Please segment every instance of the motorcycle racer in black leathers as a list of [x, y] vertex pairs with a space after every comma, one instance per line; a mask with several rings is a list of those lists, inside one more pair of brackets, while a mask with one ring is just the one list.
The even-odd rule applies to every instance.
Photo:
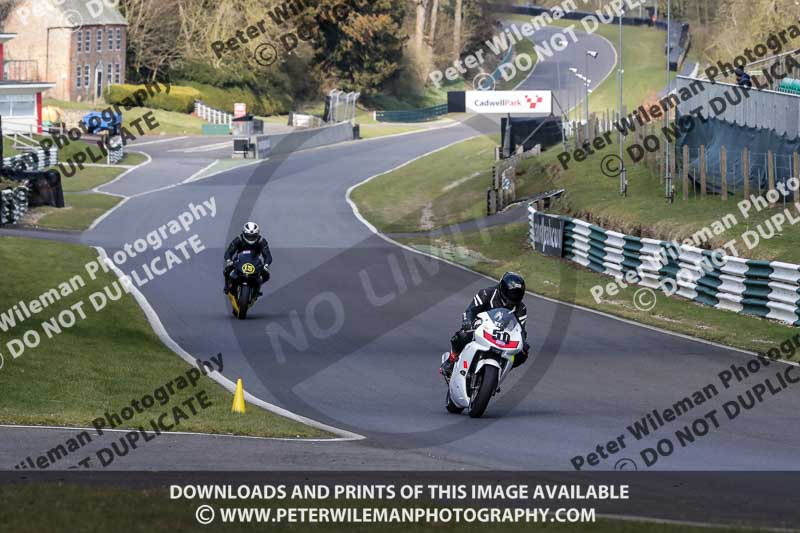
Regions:
[[270, 276], [269, 268], [273, 261], [269, 245], [266, 239], [261, 236], [259, 225], [253, 222], [249, 222], [244, 225], [241, 234], [234, 238], [227, 248], [224, 256], [225, 262], [224, 274], [225, 282], [224, 292], [228, 295], [230, 284], [230, 280], [229, 276], [233, 267], [234, 259], [241, 251], [249, 250], [259, 255], [265, 264], [261, 274], [256, 296], [262, 296], [260, 289], [261, 285], [269, 280]]
[[[481, 290], [475, 296], [462, 316], [462, 328], [454, 334], [451, 340], [451, 351], [449, 357], [441, 366], [440, 373], [449, 378], [460, 353], [472, 339], [473, 332], [475, 328], [474, 323], [479, 314], [497, 308], [506, 308], [514, 313], [522, 329], [523, 341], [527, 339], [526, 325], [527, 315], [527, 309], [522, 300], [525, 293], [525, 281], [520, 275], [513, 272], [506, 272], [498, 284]], [[521, 365], [528, 359], [529, 345], [525, 341], [523, 351], [515, 357], [513, 368]]]

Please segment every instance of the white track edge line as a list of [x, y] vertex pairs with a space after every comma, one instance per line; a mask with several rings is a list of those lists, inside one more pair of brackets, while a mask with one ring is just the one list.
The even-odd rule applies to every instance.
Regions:
[[[268, 437], [219, 433], [180, 431], [163, 431], [160, 435], [202, 436], [233, 438], [241, 439], [262, 440], [290, 441], [297, 442], [325, 442], [351, 440], [351, 439], [302, 438], [282, 437]], [[0, 424], [0, 428], [21, 429], [54, 430], [96, 431], [96, 428], [92, 427], [54, 426], [44, 425]], [[138, 430], [138, 428], [124, 428], [120, 429], [102, 428], [102, 432], [116, 432], [127, 433]]]
[[[337, 439], [328, 439], [329, 441], [362, 440], [364, 436], [325, 424], [297, 414], [256, 397], [245, 391], [245, 399], [250, 403], [275, 414], [320, 430], [326, 431], [341, 436]], [[195, 357], [188, 353], [176, 342], [169, 335], [157, 314], [138, 287], [131, 285], [130, 292], [134, 297], [145, 314], [151, 326], [156, 334], [165, 345], [190, 365], [196, 366], [198, 361]], [[212, 371], [206, 375], [231, 393], [235, 393], [236, 384], [217, 371]], [[115, 273], [121, 279], [125, 275], [108, 257], [104, 249], [99, 246], [94, 246], [101, 258]]]
[[134, 149], [138, 146], [144, 146], [156, 144], [160, 144], [180, 140], [190, 138], [190, 136], [179, 136], [179, 137], [149, 141], [141, 143], [135, 143], [131, 145]]

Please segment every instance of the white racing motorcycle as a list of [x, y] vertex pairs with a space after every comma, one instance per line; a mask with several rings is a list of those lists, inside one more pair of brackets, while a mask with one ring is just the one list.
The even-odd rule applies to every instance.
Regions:
[[[497, 308], [478, 315], [472, 341], [462, 351], [454, 366], [450, 379], [444, 378], [448, 384], [446, 407], [449, 412], [457, 414], [468, 408], [470, 417], [478, 418], [483, 415], [492, 396], [499, 391], [499, 385], [509, 374], [514, 362], [514, 356], [522, 352], [524, 345], [521, 327], [512, 311], [504, 308]], [[448, 356], [450, 352], [443, 354], [442, 364]]]

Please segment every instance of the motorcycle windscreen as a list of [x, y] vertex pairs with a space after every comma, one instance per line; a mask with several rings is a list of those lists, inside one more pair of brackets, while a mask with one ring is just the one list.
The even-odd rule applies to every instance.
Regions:
[[499, 327], [505, 330], [513, 330], [518, 324], [517, 318], [513, 312], [505, 308], [498, 308], [491, 310], [487, 313], [494, 323]]

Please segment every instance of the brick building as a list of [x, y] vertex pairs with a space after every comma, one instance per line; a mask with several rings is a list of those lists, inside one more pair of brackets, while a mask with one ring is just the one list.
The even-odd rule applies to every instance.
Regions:
[[125, 83], [127, 32], [127, 22], [117, 9], [100, 0], [21, 0], [12, 9], [3, 23], [4, 31], [17, 34], [16, 39], [6, 45], [3, 60], [3, 68], [7, 78], [31, 81], [55, 80], [55, 87], [47, 92], [45, 96], [61, 100], [80, 101], [93, 101], [101, 98], [104, 91], [111, 84]]

